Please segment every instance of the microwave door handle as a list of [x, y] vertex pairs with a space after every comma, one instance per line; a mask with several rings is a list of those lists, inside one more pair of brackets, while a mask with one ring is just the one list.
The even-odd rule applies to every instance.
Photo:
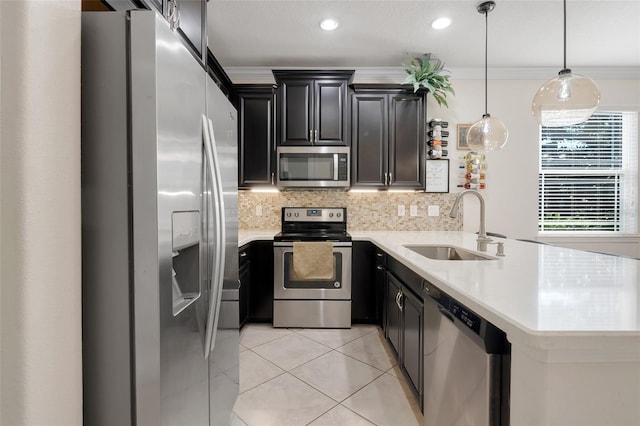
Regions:
[[333, 168], [334, 174], [333, 179], [334, 181], [338, 181], [339, 175], [338, 170], [339, 158], [339, 154], [333, 154]]

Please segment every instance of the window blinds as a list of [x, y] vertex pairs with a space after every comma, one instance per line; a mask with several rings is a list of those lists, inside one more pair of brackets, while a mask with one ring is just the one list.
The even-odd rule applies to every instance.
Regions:
[[638, 184], [637, 125], [637, 112], [596, 112], [587, 122], [576, 125], [563, 127], [541, 127], [539, 186], [539, 208], [538, 215], [539, 231], [561, 231], [578, 232], [586, 231], [632, 233], [637, 231], [637, 188]]

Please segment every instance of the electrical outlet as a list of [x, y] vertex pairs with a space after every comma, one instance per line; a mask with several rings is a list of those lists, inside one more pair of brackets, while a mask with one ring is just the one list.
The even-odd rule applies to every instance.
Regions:
[[436, 217], [439, 216], [440, 212], [439, 211], [439, 206], [437, 205], [429, 205], [428, 208], [428, 216]]
[[397, 209], [398, 213], [398, 216], [405, 216], [405, 206], [403, 205], [398, 205]]
[[256, 205], [255, 214], [257, 216], [262, 216], [263, 212], [262, 210], [262, 206], [258, 205], [257, 207]]
[[410, 208], [410, 216], [414, 217], [418, 216], [418, 206], [416, 205], [411, 205]]

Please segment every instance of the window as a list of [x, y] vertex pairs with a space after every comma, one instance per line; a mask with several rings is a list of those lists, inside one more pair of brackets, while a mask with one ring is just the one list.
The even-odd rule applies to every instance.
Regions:
[[538, 231], [570, 232], [633, 233], [637, 232], [638, 142], [638, 114], [634, 112], [595, 112], [588, 121], [577, 125], [562, 127], [541, 127], [538, 223]]

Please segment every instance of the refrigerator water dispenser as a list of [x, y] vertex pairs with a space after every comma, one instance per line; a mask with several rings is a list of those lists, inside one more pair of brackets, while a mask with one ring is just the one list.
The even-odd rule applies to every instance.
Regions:
[[201, 294], [200, 279], [200, 214], [196, 211], [189, 211], [185, 212], [173, 212], [172, 217], [172, 283], [173, 305], [173, 316], [176, 316], [199, 298]]

